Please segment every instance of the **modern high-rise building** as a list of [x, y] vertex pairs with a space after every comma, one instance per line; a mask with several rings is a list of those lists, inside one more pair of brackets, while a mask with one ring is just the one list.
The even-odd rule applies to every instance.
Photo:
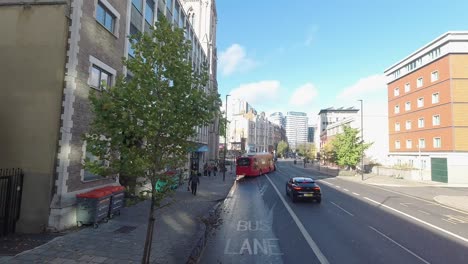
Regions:
[[307, 142], [310, 143], [314, 143], [315, 141], [315, 135], [317, 128], [317, 126], [315, 125], [309, 125], [308, 127], [308, 131]]
[[307, 143], [308, 131], [308, 118], [306, 113], [300, 112], [288, 111], [285, 117], [285, 125], [286, 135], [290, 149], [296, 150], [299, 145]]
[[269, 120], [273, 123], [278, 125], [279, 126], [283, 128], [285, 127], [285, 119], [282, 113], [280, 112], [275, 112], [271, 114], [270, 115]]
[[462, 32], [449, 32], [442, 35], [390, 67], [385, 72], [388, 84], [389, 140], [390, 157], [394, 164], [405, 165], [419, 170], [419, 179], [453, 183], [468, 183], [468, 162], [468, 70], [468, 31]]

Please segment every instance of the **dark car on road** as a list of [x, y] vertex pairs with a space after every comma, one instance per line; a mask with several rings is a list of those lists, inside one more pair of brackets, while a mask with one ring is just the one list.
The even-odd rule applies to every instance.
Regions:
[[286, 195], [291, 197], [293, 203], [297, 202], [299, 198], [300, 199], [309, 199], [317, 201], [319, 204], [321, 201], [321, 191], [320, 187], [316, 184], [314, 179], [307, 177], [294, 177], [289, 179], [289, 180], [286, 184]]

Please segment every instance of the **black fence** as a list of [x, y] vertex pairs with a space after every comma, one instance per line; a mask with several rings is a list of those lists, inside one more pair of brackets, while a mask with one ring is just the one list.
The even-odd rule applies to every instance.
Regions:
[[0, 169], [0, 237], [5, 236], [11, 233], [15, 232], [16, 223], [19, 218], [20, 214], [21, 200], [23, 183], [23, 179], [24, 175], [21, 169]]

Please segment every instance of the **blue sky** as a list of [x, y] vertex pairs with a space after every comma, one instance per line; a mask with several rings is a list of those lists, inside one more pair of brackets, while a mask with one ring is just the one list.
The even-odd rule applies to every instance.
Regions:
[[218, 88], [224, 101], [226, 93], [246, 99], [259, 111], [271, 112], [276, 111], [302, 111], [315, 116], [320, 109], [332, 106], [359, 107], [357, 99], [364, 99], [367, 112], [375, 114], [386, 112], [386, 86], [382, 71], [447, 31], [468, 30], [468, 1], [464, 0], [437, 1], [433, 0], [395, 0], [391, 1], [377, 0], [329, 0], [325, 1], [309, 0], [290, 0], [286, 1], [272, 0], [217, 0], [218, 20], [217, 38], [218, 56]]

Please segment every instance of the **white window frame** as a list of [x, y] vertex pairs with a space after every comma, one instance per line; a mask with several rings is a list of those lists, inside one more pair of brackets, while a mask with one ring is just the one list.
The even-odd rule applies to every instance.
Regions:
[[400, 131], [401, 127], [400, 128], [400, 124], [401, 123], [397, 122], [395, 124], [395, 131]]
[[410, 92], [411, 89], [410, 84], [411, 83], [406, 83], [405, 86], [404, 91], [406, 92]]
[[439, 72], [437, 71], [433, 71], [431, 74], [431, 82], [434, 82], [439, 80]]
[[94, 65], [111, 74], [111, 84], [115, 84], [115, 82], [117, 71], [113, 68], [109, 66], [103, 62], [96, 58], [90, 55], [89, 58], [90, 63], [88, 73], [89, 74], [87, 83], [90, 88], [101, 90], [99, 89], [101, 88], [92, 86], [91, 80], [91, 76], [93, 65]]
[[406, 149], [412, 149], [412, 140], [411, 139], [407, 139], [406, 142]]
[[399, 88], [398, 87], [394, 89], [394, 96], [399, 96], [400, 94]]
[[394, 108], [394, 113], [396, 114], [400, 113], [399, 105], [395, 105]]
[[411, 109], [411, 103], [412, 102], [408, 101], [406, 102], [405, 103], [405, 111], [410, 111]]
[[423, 138], [419, 138], [418, 141], [418, 148], [420, 149], [424, 149], [425, 147], [425, 139]]
[[407, 120], [405, 123], [405, 129], [407, 130], [411, 130], [412, 126], [412, 124], [411, 120]]
[[400, 149], [401, 148], [401, 144], [399, 140], [396, 140], [395, 143], [395, 149]]
[[[433, 140], [433, 148], [441, 148], [442, 143], [441, 141], [441, 137], [434, 137]], [[437, 139], [439, 142], [439, 143], [437, 146], [436, 141]]]
[[421, 88], [424, 84], [423, 81], [423, 77], [419, 77], [417, 80], [416, 85], [417, 88]]
[[[432, 125], [435, 126], [440, 126], [441, 120], [439, 113], [438, 115], [433, 115], [432, 121]], [[436, 121], [436, 116], [438, 121], [437, 123]]]
[[425, 122], [424, 118], [419, 118], [418, 121], [418, 128], [424, 128], [425, 124]]
[[93, 15], [95, 20], [100, 24], [102, 24], [98, 21], [97, 20], [97, 14], [98, 2], [99, 2], [108, 9], [111, 14], [115, 16], [114, 27], [114, 32], [109, 31], [106, 27], [106, 31], [107, 30], [113, 34], [116, 38], [119, 38], [120, 22], [120, 13], [106, 0], [94, 0], [95, 7]]
[[424, 107], [424, 97], [421, 97], [417, 99], [417, 107], [419, 108]]
[[440, 93], [438, 92], [434, 93], [433, 92], [431, 99], [432, 97], [432, 104], [435, 104], [440, 102]]

